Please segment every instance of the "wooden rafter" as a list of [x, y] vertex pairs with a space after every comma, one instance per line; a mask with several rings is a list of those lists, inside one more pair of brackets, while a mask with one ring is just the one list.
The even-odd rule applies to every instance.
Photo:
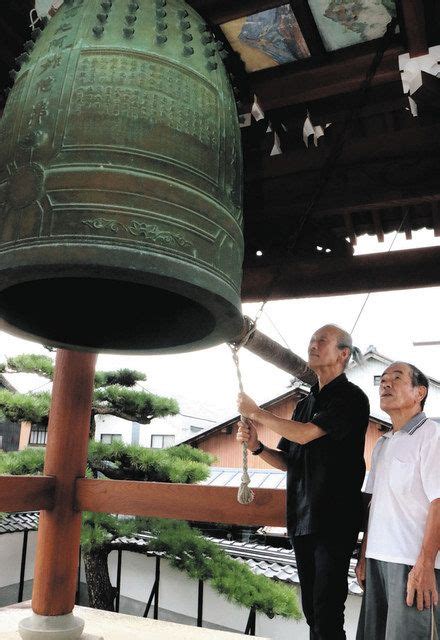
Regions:
[[277, 7], [286, 3], [285, 0], [242, 0], [239, 2], [236, 0], [188, 0], [188, 3], [208, 21], [215, 25], [220, 24], [246, 16]]
[[405, 233], [405, 236], [407, 240], [411, 240], [412, 238], [411, 215], [411, 209], [409, 206], [405, 206], [404, 208], [403, 206], [403, 229]]
[[[374, 57], [377, 46], [377, 40], [329, 54], [327, 64], [322, 64], [313, 59], [291, 63], [249, 74], [249, 82], [252, 90], [258, 97], [262, 108], [266, 110], [318, 100], [323, 98], [352, 92], [358, 90], [365, 77]], [[400, 80], [400, 74], [397, 61], [399, 55], [404, 52], [404, 48], [399, 44], [395, 44], [386, 51], [372, 82], [372, 86], [394, 82]]]
[[399, 0], [399, 10], [403, 28], [410, 57], [415, 57], [428, 54], [428, 44], [426, 30], [425, 13], [423, 0]]
[[377, 238], [379, 243], [383, 243], [384, 241], [384, 233], [380, 214], [380, 210], [375, 209], [371, 211], [371, 213], [374, 227]]
[[291, 0], [290, 5], [303, 35], [305, 39], [311, 55], [314, 56], [321, 56], [326, 55], [326, 49], [319, 30], [315, 21], [314, 17], [307, 0]]
[[351, 245], [356, 247], [357, 242], [357, 238], [355, 230], [353, 223], [352, 216], [350, 212], [346, 212], [344, 215], [344, 219], [347, 235], [347, 237], [349, 237]]
[[[424, 127], [415, 127], [364, 138], [354, 138], [347, 141], [334, 173], [334, 177], [326, 189], [325, 196], [317, 205], [316, 211], [321, 211], [324, 215], [356, 210], [402, 206], [440, 199], [440, 188], [437, 177], [440, 170], [440, 123]], [[299, 148], [274, 157], [247, 157], [245, 213], [251, 210], [254, 223], [266, 217], [264, 213], [265, 203], [270, 202], [272, 219], [302, 208], [310, 197], [327, 156], [327, 150], [323, 148], [310, 153], [305, 148]]]
[[440, 237], [440, 210], [439, 203], [437, 200], [436, 202], [432, 202], [432, 216], [433, 222], [434, 234], [436, 237]]

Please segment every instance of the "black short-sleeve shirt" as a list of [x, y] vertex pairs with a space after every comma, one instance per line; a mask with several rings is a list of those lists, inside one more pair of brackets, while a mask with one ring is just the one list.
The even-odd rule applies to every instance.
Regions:
[[307, 397], [298, 403], [293, 416], [294, 421], [306, 423], [311, 422], [326, 431], [326, 435], [316, 439], [304, 445], [300, 445], [282, 437], [277, 447], [285, 453], [287, 468], [287, 527], [290, 535], [295, 536], [321, 532], [336, 532], [359, 527], [362, 513], [361, 489], [365, 473], [364, 452], [365, 433], [369, 420], [369, 400], [359, 387], [348, 381], [345, 374], [341, 374], [321, 389], [316, 384]]

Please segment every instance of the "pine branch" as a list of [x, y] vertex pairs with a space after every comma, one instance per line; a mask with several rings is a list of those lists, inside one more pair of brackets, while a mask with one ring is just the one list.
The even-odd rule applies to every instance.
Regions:
[[[111, 415], [130, 421], [134, 421], [134, 416], [131, 414], [115, 408], [114, 407], [94, 406], [93, 409], [93, 413], [96, 415]], [[151, 422], [151, 418], [141, 423], [143, 424], [148, 424]]]

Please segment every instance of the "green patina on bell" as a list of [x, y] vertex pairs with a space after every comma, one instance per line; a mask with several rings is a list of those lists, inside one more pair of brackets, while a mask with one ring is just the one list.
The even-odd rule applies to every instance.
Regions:
[[55, 345], [100, 351], [157, 353], [206, 347], [234, 337], [242, 329], [239, 297], [243, 252], [241, 196], [242, 166], [239, 128], [232, 91], [215, 43], [202, 18], [181, 0], [67, 0], [35, 42], [27, 42], [0, 126], [0, 311], [5, 329]]

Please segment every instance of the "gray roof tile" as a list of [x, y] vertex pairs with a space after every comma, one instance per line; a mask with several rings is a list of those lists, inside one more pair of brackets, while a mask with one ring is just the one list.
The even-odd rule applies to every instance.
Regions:
[[21, 513], [14, 513], [6, 514], [4, 517], [0, 518], [0, 535], [6, 533], [12, 533], [26, 531], [32, 531], [37, 530], [39, 516], [38, 512], [23, 512]]
[[[299, 581], [296, 565], [295, 555], [292, 549], [278, 548], [254, 543], [250, 543], [207, 537], [208, 539], [215, 543], [229, 555], [235, 558], [240, 562], [247, 565], [255, 574], [264, 575], [272, 579], [296, 585]], [[32, 531], [38, 529], [38, 512], [11, 513], [0, 519], [0, 534], [19, 532], [27, 530]], [[149, 533], [145, 532], [131, 537], [124, 536], [114, 541], [114, 545], [120, 542], [135, 545], [140, 547], [148, 545], [148, 540], [153, 536]], [[356, 580], [354, 570], [356, 561], [352, 559], [348, 576], [348, 584], [349, 592], [354, 595], [361, 595], [362, 591]], [[150, 552], [149, 555], [164, 555], [163, 552]]]

